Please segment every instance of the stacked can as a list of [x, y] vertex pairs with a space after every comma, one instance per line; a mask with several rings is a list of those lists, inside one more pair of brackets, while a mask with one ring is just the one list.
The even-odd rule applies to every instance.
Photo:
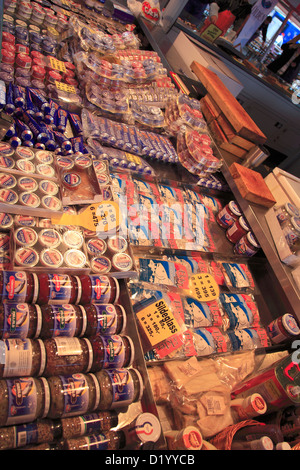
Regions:
[[226, 236], [229, 241], [234, 244], [233, 250], [235, 254], [246, 256], [253, 256], [260, 248], [260, 246], [254, 235], [251, 231], [251, 229], [240, 208], [235, 201], [231, 201], [225, 205], [217, 215], [216, 220], [221, 227], [226, 229]]

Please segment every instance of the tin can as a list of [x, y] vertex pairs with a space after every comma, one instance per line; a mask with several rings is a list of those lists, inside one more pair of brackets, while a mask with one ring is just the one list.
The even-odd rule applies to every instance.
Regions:
[[276, 319], [270, 323], [267, 327], [267, 331], [268, 335], [273, 343], [280, 343], [291, 338], [300, 334], [300, 329], [296, 320], [291, 314], [287, 313], [282, 316]]

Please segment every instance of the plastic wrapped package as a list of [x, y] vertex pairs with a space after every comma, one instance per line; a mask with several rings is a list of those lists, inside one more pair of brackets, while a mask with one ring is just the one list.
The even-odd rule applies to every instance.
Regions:
[[182, 126], [186, 126], [191, 129], [198, 130], [203, 132], [207, 128], [206, 123], [201, 112], [201, 107], [199, 101], [182, 94], [177, 97], [177, 100], [170, 101], [166, 107], [165, 114], [165, 118], [167, 126], [167, 131], [171, 134], [175, 136], [181, 130]]

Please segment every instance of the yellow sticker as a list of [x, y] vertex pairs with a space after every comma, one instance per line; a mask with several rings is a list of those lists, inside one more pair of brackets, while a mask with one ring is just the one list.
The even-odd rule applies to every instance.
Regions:
[[109, 201], [102, 201], [104, 202], [89, 205], [82, 213], [73, 215], [71, 214], [65, 213], [59, 218], [52, 218], [51, 221], [53, 225], [73, 225], [80, 226], [88, 230], [100, 232], [104, 234], [110, 234], [119, 229], [121, 218], [121, 214], [119, 209], [119, 205], [115, 202]]
[[200, 35], [200, 37], [210, 42], [214, 42], [222, 33], [222, 31], [220, 28], [213, 24], [210, 24]]
[[66, 72], [66, 68], [64, 62], [62, 61], [60, 61], [53, 57], [50, 57], [50, 64], [52, 68], [61, 72]]
[[68, 85], [68, 84], [57, 81], [55, 81], [56, 88], [62, 91], [64, 91], [68, 93], [76, 93], [76, 90], [74, 86], [72, 85]]
[[194, 297], [199, 301], [203, 302], [207, 301], [211, 301], [219, 297], [219, 287], [213, 276], [207, 273], [200, 273], [192, 276], [189, 281], [190, 288], [192, 293], [190, 294]]
[[180, 332], [180, 328], [171, 311], [165, 301], [162, 299], [154, 302], [149, 305], [140, 311], [136, 315], [139, 323], [143, 330], [151, 345], [154, 346], [163, 341]]

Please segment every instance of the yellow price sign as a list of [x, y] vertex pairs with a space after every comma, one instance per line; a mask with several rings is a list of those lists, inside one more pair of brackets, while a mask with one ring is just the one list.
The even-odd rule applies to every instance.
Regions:
[[155, 301], [137, 313], [137, 319], [152, 347], [158, 344], [176, 334], [180, 333], [180, 328], [171, 311], [165, 301], [163, 299]]
[[82, 213], [73, 215], [66, 213], [60, 217], [51, 219], [52, 224], [57, 225], [63, 225], [67, 226], [71, 225], [80, 226], [86, 229], [108, 235], [118, 230], [121, 222], [121, 215], [118, 203], [111, 201], [102, 201], [104, 202], [89, 205]]
[[68, 85], [68, 84], [57, 81], [55, 81], [56, 88], [62, 91], [64, 91], [68, 93], [76, 93], [76, 90], [74, 86], [72, 85]]
[[64, 73], [66, 72], [66, 68], [64, 62], [62, 61], [60, 61], [53, 57], [51, 57], [49, 58], [51, 67], [54, 69]]
[[207, 273], [201, 273], [191, 276], [189, 282], [189, 286], [191, 291], [191, 295], [201, 302], [210, 301], [214, 300], [219, 297], [219, 287], [213, 276]]
[[210, 42], [214, 42], [222, 33], [222, 30], [215, 25], [214, 24], [210, 24], [200, 35], [200, 37]]

